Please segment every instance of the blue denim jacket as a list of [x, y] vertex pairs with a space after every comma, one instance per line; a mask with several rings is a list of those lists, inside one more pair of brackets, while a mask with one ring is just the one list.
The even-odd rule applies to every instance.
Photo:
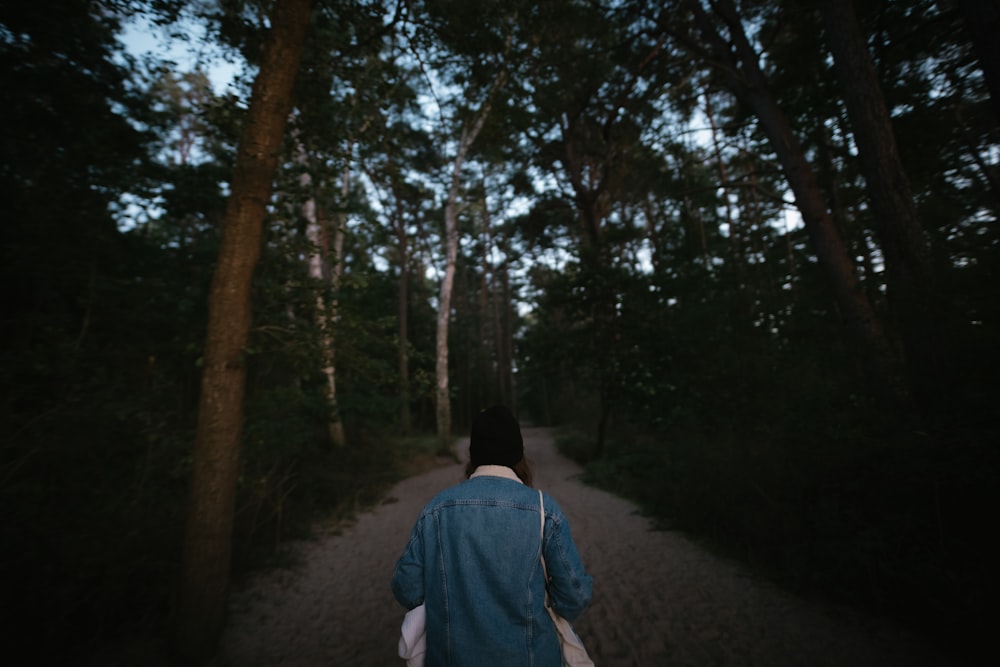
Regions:
[[[473, 667], [558, 667], [562, 664], [559, 644], [553, 623], [544, 607], [545, 586], [540, 561], [540, 524], [538, 491], [523, 485], [509, 468], [482, 465], [470, 479], [440, 493], [424, 507], [413, 529], [409, 543], [398, 563], [390, 586], [396, 598], [407, 610], [425, 603], [427, 623], [426, 667]], [[544, 552], [549, 578], [550, 606], [569, 621], [575, 619], [591, 601], [592, 579], [585, 571], [565, 517], [557, 503], [545, 493]]]

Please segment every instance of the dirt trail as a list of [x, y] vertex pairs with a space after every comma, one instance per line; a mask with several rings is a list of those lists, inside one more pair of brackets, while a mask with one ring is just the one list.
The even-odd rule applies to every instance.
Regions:
[[[580, 468], [557, 453], [548, 430], [525, 428], [526, 453], [535, 468], [535, 484], [555, 497], [567, 514], [584, 562], [594, 579], [594, 602], [575, 625], [598, 667], [760, 666], [907, 667], [959, 665], [958, 659], [940, 655], [913, 637], [861, 615], [806, 603], [747, 576], [736, 565], [713, 556], [675, 532], [654, 531], [630, 503], [576, 481]], [[438, 491], [463, 480], [461, 465], [438, 469], [398, 484], [383, 505], [364, 515], [342, 535], [326, 535], [302, 545], [302, 564], [293, 570], [266, 572], [232, 595], [230, 619], [222, 644], [222, 664], [231, 667], [402, 667], [395, 653], [402, 612], [387, 585], [421, 507]]]

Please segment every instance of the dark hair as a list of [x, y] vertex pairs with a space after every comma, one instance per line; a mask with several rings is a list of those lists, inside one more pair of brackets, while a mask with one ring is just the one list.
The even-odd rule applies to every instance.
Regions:
[[[531, 487], [533, 482], [533, 474], [530, 466], [526, 458], [523, 457], [511, 468], [522, 482], [527, 486]], [[466, 478], [470, 477], [479, 466], [469, 461], [466, 466], [465, 472]]]
[[506, 466], [512, 468], [524, 457], [523, 437], [517, 419], [507, 407], [497, 404], [480, 411], [473, 420], [470, 431], [469, 450], [470, 460], [477, 465], [493, 464]]

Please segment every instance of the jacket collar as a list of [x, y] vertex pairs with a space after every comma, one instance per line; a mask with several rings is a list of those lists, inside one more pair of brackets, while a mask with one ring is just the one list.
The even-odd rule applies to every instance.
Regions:
[[500, 477], [523, 483], [513, 470], [509, 467], [498, 465], [479, 465], [470, 477], [470, 479], [482, 476], [489, 476]]

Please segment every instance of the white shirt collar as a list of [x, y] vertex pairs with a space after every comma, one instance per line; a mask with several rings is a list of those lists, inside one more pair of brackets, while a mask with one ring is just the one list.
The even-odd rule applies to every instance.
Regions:
[[523, 483], [513, 470], [507, 466], [495, 465], [479, 465], [470, 477], [470, 479], [482, 476], [491, 476], [500, 477]]

